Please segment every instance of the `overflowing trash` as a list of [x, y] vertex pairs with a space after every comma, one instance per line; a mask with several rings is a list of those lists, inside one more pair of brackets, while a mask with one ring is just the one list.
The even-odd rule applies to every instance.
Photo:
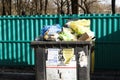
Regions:
[[88, 19], [89, 20], [83, 19], [78, 19], [80, 20], [71, 21], [67, 22], [62, 28], [59, 24], [44, 26], [43, 29], [41, 31], [41, 35], [40, 37], [35, 39], [36, 40], [40, 41], [38, 40], [53, 41], [90, 41], [95, 37], [94, 32], [93, 33], [90, 29], [90, 20]]

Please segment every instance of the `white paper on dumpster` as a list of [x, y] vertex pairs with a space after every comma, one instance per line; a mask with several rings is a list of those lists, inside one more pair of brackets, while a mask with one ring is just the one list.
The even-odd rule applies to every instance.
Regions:
[[58, 57], [59, 49], [55, 48], [57, 49], [49, 48], [48, 51], [48, 56], [47, 60], [49, 64], [47, 65], [57, 65], [58, 63]]
[[76, 64], [75, 55], [73, 57], [69, 63], [70, 64], [64, 64], [64, 60], [62, 55], [61, 54], [63, 53], [60, 53], [60, 49], [48, 49], [48, 58], [46, 62], [46, 70], [47, 80], [77, 80]]
[[77, 54], [79, 54], [79, 61], [80, 67], [87, 67], [88, 65], [88, 60], [87, 62], [88, 58], [84, 51], [81, 51]]

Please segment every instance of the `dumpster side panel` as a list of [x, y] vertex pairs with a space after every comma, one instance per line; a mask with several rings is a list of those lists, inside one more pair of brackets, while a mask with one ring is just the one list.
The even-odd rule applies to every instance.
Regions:
[[[81, 42], [77, 41], [79, 42], [71, 41], [67, 42], [67, 41], [50, 42], [42, 41], [33, 41], [32, 43], [31, 41], [31, 46], [35, 49], [35, 53], [36, 61], [35, 59], [36, 65], [35, 63], [36, 69], [36, 79], [39, 80], [46, 80], [46, 79], [48, 76], [48, 80], [52, 79], [57, 80], [61, 79], [64, 80], [68, 79], [70, 75], [72, 76], [74, 76], [69, 79], [72, 80], [71, 78], [72, 78], [76, 80], [90, 80], [90, 66], [89, 61], [90, 63], [90, 57], [91, 47], [92, 43], [90, 42], [84, 42], [86, 41]], [[53, 73], [48, 72], [48, 68], [52, 68], [53, 69]], [[70, 58], [70, 62], [68, 63], [65, 62], [69, 60]], [[72, 70], [72, 71], [68, 69], [69, 68], [73, 69], [74, 68], [74, 70]], [[77, 68], [77, 71], [75, 71], [74, 72], [75, 68]], [[71, 74], [75, 72], [76, 72], [76, 74]], [[49, 75], [47, 76], [47, 73], [49, 73]], [[74, 60], [73, 58], [74, 56]], [[75, 67], [76, 65], [77, 67]], [[45, 62], [46, 61], [48, 62]], [[65, 68], [67, 69], [64, 69]], [[75, 78], [76, 77], [78, 78]]]

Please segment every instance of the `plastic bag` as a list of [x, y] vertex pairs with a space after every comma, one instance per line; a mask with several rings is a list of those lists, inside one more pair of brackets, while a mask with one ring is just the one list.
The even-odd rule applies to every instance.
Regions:
[[63, 41], [76, 41], [77, 40], [76, 36], [72, 34], [72, 32], [70, 28], [64, 28], [63, 26], [63, 30], [59, 35], [59, 39]]
[[43, 28], [41, 34], [42, 32], [43, 39], [49, 41], [58, 41], [58, 33], [62, 31], [62, 29], [60, 25], [58, 24], [54, 25], [48, 25]]
[[48, 25], [44, 27], [41, 31], [41, 33], [44, 37], [45, 34], [50, 35], [61, 32], [61, 26], [58, 24], [54, 25]]
[[68, 26], [73, 30], [74, 30], [76, 34], [80, 35], [85, 33], [86, 32], [90, 31], [90, 20], [87, 20], [83, 19], [81, 20], [71, 21], [65, 24]]

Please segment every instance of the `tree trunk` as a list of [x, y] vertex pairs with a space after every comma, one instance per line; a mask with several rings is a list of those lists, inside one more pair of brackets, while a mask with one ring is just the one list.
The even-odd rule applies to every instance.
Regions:
[[71, 0], [72, 6], [72, 14], [78, 14], [78, 0]]
[[7, 10], [6, 11], [8, 15], [11, 15], [11, 5], [12, 1], [10, 0], [6, 0], [7, 7], [6, 5]]
[[69, 0], [67, 0], [67, 14], [70, 14], [70, 7]]
[[40, 0], [40, 14], [44, 13], [43, 12], [43, 0]]
[[48, 0], [45, 0], [45, 14], [47, 14], [47, 12]]
[[112, 14], [115, 14], [115, 3], [116, 1], [115, 0], [111, 0], [112, 6]]
[[10, 16], [12, 13], [12, 0], [10, 0]]
[[35, 14], [38, 14], [38, 0], [34, 0], [36, 1], [34, 2], [35, 4], [35, 9], [36, 7], [35, 11]]
[[5, 9], [5, 5], [4, 0], [2, 0], [2, 15], [6, 15]]
[[21, 11], [21, 4], [22, 4], [21, 0], [17, 0], [17, 14], [20, 15]]

